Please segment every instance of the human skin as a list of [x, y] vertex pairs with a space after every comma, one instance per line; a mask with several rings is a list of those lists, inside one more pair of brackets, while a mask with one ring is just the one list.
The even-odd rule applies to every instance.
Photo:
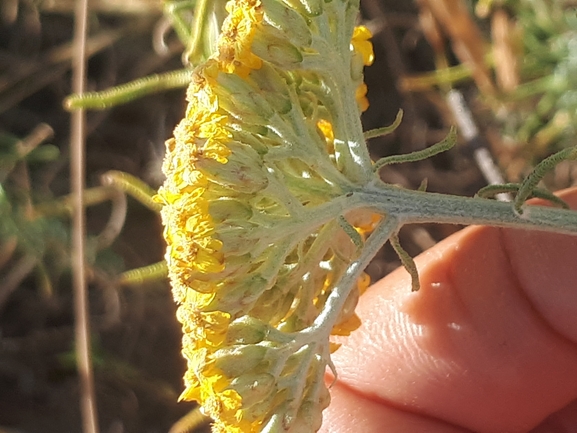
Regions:
[[[421, 284], [420, 292], [411, 293], [410, 277], [402, 267], [373, 285], [361, 298], [357, 310], [363, 325], [350, 336], [338, 341], [344, 344], [332, 356], [339, 377], [331, 388], [331, 405], [325, 410], [320, 433], [403, 433], [478, 432], [482, 433], [535, 432], [577, 432], [577, 238], [549, 233], [485, 227], [469, 227], [444, 240], [417, 258]], [[577, 188], [559, 194], [573, 207], [577, 209]]]

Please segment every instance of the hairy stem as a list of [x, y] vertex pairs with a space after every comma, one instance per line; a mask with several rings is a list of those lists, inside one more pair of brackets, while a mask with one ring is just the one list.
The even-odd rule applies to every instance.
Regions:
[[398, 218], [401, 224], [422, 223], [444, 223], [469, 225], [473, 224], [540, 230], [573, 235], [577, 235], [577, 212], [561, 209], [550, 208], [539, 206], [529, 206], [525, 208], [522, 216], [515, 211], [511, 203], [475, 198], [462, 197], [408, 190], [385, 184], [379, 181], [378, 184], [369, 185], [356, 193], [366, 205], [386, 214]]

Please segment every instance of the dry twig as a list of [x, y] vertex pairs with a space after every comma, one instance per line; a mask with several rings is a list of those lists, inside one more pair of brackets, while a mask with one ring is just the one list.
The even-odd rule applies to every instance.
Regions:
[[[74, 304], [75, 318], [75, 341], [78, 371], [80, 382], [80, 389], [81, 409], [84, 433], [97, 433], [98, 429], [92, 365], [90, 354], [90, 334], [87, 294], [85, 256], [85, 218], [83, 202], [84, 198], [84, 136], [85, 114], [83, 110], [76, 110], [71, 115], [71, 173], [72, 191], [75, 198], [74, 203], [72, 242], [73, 281], [75, 300]], [[73, 81], [72, 86], [75, 93], [84, 93], [86, 44], [87, 0], [82, 0], [77, 3], [75, 14], [75, 22], [73, 66]]]

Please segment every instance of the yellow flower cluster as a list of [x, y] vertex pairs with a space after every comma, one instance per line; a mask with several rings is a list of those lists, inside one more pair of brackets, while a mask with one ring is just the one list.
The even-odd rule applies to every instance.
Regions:
[[243, 0], [245, 1], [234, 3], [229, 3], [226, 8], [229, 15], [224, 25], [218, 44], [218, 57], [221, 69], [228, 73], [235, 73], [246, 78], [251, 69], [259, 69], [262, 64], [262, 60], [252, 52], [251, 47], [256, 26], [263, 20], [263, 13], [261, 8], [257, 4], [257, 0]]
[[[318, 66], [333, 60], [337, 52], [322, 53], [325, 42], [321, 37], [324, 20], [337, 20], [347, 9], [346, 2], [336, 3], [319, 15], [275, 0], [233, 0], [227, 5], [228, 17], [224, 22], [216, 54], [196, 69], [187, 94], [189, 103], [185, 117], [176, 128], [173, 139], [168, 140], [163, 170], [168, 178], [157, 194], [163, 205], [162, 216], [167, 247], [166, 259], [175, 300], [179, 305], [177, 316], [183, 327], [183, 353], [188, 363], [182, 399], [200, 401], [205, 413], [214, 419], [213, 432], [273, 432], [280, 425], [289, 432], [314, 432], [320, 427], [322, 411], [330, 399], [322, 378], [333, 346], [326, 340], [307, 339], [298, 333], [311, 327], [346, 268], [358, 253], [358, 247], [338, 223], [339, 198], [354, 186], [345, 171], [347, 161], [337, 147], [350, 140], [351, 124], [339, 124], [344, 109], [342, 101], [330, 101], [330, 86], [344, 86], [327, 73], [326, 77]], [[353, 75], [356, 56], [369, 65], [373, 57], [368, 30], [359, 27], [347, 35], [352, 40], [340, 67], [347, 71], [338, 77]], [[360, 293], [369, 285], [369, 279], [365, 274], [344, 304], [332, 333], [345, 336], [360, 324], [353, 311]], [[373, 225], [369, 212], [361, 210], [345, 217], [363, 238]], [[344, 84], [353, 97], [358, 84], [353, 80]]]

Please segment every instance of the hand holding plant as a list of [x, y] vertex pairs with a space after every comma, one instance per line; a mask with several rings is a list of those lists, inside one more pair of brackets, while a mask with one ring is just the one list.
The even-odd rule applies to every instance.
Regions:
[[[575, 402], [577, 398], [577, 328], [575, 324], [577, 273], [574, 265], [577, 249], [575, 238], [542, 233], [474, 226], [453, 235], [416, 259], [421, 277], [421, 291], [410, 294], [410, 281], [401, 269], [367, 289], [356, 310], [363, 323], [332, 357], [339, 374], [337, 382], [331, 389], [331, 406], [325, 411], [322, 432], [340, 433], [361, 431], [365, 433], [420, 431], [432, 432], [539, 432], [563, 425], [569, 431], [575, 427]], [[577, 207], [577, 190], [573, 189], [560, 195], [573, 208]]]
[[[445, 334], [434, 335], [441, 353], [432, 358], [434, 388], [449, 400], [467, 401], [451, 391], [451, 378], [475, 381], [473, 367], [477, 361], [480, 375], [494, 371], [496, 360], [481, 345], [488, 340], [508, 356], [507, 348], [528, 343], [510, 338], [508, 327], [491, 335], [490, 328], [468, 328], [467, 320], [487, 311], [493, 324], [508, 316], [514, 290], [505, 287], [511, 277], [499, 267], [508, 262], [495, 230], [478, 240], [484, 246], [468, 257], [493, 270], [479, 274], [488, 280], [463, 279], [462, 268], [443, 276], [447, 262], [433, 259], [419, 273], [411, 257], [401, 247], [397, 234], [404, 224], [437, 222], [461, 224], [481, 224], [577, 234], [577, 215], [569, 210], [526, 205], [526, 199], [539, 195], [565, 207], [565, 203], [536, 188], [544, 173], [562, 159], [577, 159], [577, 149], [566, 149], [542, 162], [522, 183], [484, 189], [479, 195], [484, 197], [504, 190], [517, 193], [512, 203], [407, 190], [380, 181], [379, 171], [391, 164], [421, 160], [451, 147], [455, 141], [454, 129], [443, 142], [412, 154], [391, 156], [372, 162], [365, 141], [386, 131], [362, 131], [359, 112], [367, 107], [362, 69], [373, 61], [369, 30], [355, 26], [358, 9], [357, 1], [231, 0], [227, 5], [228, 16], [207, 60], [178, 76], [190, 79], [187, 111], [168, 143], [163, 169], [167, 179], [158, 194], [167, 245], [166, 261], [175, 299], [179, 305], [177, 318], [183, 325], [183, 352], [188, 365], [182, 399], [200, 401], [203, 412], [214, 419], [214, 432], [248, 433], [267, 432], [315, 433], [322, 425], [322, 412], [331, 400], [324, 378], [327, 369], [338, 375], [330, 355], [361, 323], [354, 310], [369, 281], [363, 270], [382, 245], [389, 240], [410, 275], [412, 290], [426, 289], [417, 294], [384, 292], [403, 299], [404, 315], [386, 309], [394, 320], [409, 317], [423, 321], [413, 327], [412, 341], [426, 341], [427, 321], [443, 316]], [[372, 393], [397, 393], [402, 405], [410, 401], [411, 389], [396, 372], [411, 363], [412, 359], [395, 359], [393, 339], [380, 342], [396, 368], [384, 376], [393, 383], [389, 389], [372, 388]], [[382, 329], [378, 321], [372, 321], [369, 308], [365, 325], [376, 329], [351, 337], [351, 345], [361, 341], [355, 352], [360, 356], [375, 345], [373, 340], [395, 335], [395, 329]], [[447, 306], [436, 297], [454, 294], [451, 287], [476, 287], [485, 291], [467, 290], [461, 301], [477, 296], [475, 302]], [[488, 399], [496, 390], [485, 380], [471, 388]], [[535, 325], [513, 321], [516, 336]], [[476, 243], [465, 239], [483, 228], [460, 234], [462, 248]], [[430, 414], [460, 424], [460, 420], [433, 409]], [[480, 356], [467, 365], [468, 345]], [[339, 357], [347, 384], [346, 351]], [[435, 251], [450, 251], [450, 239]], [[480, 427], [500, 430], [498, 424]], [[518, 428], [512, 421], [503, 428]], [[464, 338], [470, 331], [477, 340]], [[505, 406], [494, 402], [496, 412]], [[453, 349], [461, 358], [451, 359]], [[562, 355], [557, 362], [565, 368]], [[424, 399], [417, 407], [427, 407]], [[544, 385], [535, 392], [549, 389]]]
[[[531, 195], [541, 174], [554, 160], [548, 161], [521, 185], [514, 205], [478, 199], [456, 198], [405, 190], [381, 183], [377, 171], [388, 164], [421, 159], [447, 147], [445, 143], [414, 154], [385, 158], [372, 165], [365, 145], [357, 105], [363, 106], [362, 66], [371, 62], [372, 52], [365, 29], [352, 30], [358, 5], [341, 1], [292, 4], [269, 1], [231, 1], [215, 54], [194, 71], [188, 93], [189, 106], [185, 117], [168, 143], [164, 169], [167, 180], [159, 192], [168, 247], [167, 264], [184, 332], [183, 352], [188, 362], [183, 398], [199, 400], [205, 412], [215, 420], [214, 431], [241, 432], [314, 432], [321, 426], [321, 412], [330, 402], [322, 378], [327, 367], [334, 371], [329, 353], [339, 346], [329, 340], [330, 334], [347, 335], [360, 325], [354, 311], [360, 293], [368, 284], [361, 271], [382, 244], [389, 239], [412, 277], [413, 290], [420, 288], [416, 266], [399, 244], [396, 234], [405, 223], [428, 222], [482, 223], [575, 232], [577, 223], [571, 212], [524, 206], [524, 200]], [[576, 156], [573, 149], [556, 158]]]

